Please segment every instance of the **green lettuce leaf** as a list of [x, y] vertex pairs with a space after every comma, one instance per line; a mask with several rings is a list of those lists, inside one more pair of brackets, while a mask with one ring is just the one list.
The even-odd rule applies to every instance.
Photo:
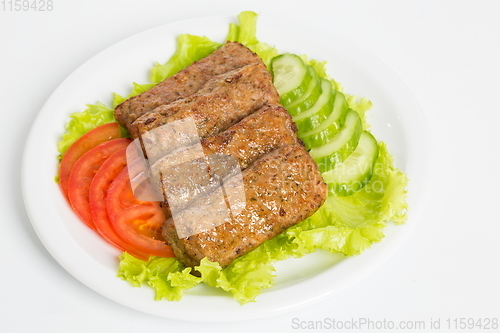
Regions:
[[373, 105], [371, 101], [364, 97], [358, 97], [353, 95], [345, 94], [349, 107], [354, 110], [359, 114], [362, 121], [362, 125], [365, 130], [370, 128], [370, 124], [367, 121], [366, 112], [371, 109]]
[[134, 82], [132, 91], [125, 97], [122, 96], [116, 93], [113, 93], [113, 101], [112, 105], [113, 109], [115, 108], [126, 100], [130, 98], [140, 94], [152, 88], [156, 85], [155, 83], [143, 84], [139, 84]]
[[[87, 109], [81, 112], [76, 112], [70, 115], [70, 120], [66, 126], [66, 131], [58, 145], [59, 159], [66, 151], [77, 139], [90, 130], [103, 124], [115, 121], [113, 114], [115, 107], [124, 101], [145, 91], [153, 87], [160, 82], [176, 73], [196, 61], [205, 57], [222, 45], [212, 41], [206, 37], [184, 34], [177, 37], [177, 48], [173, 56], [164, 65], [157, 63], [151, 70], [151, 83], [142, 84], [134, 83], [130, 94], [124, 97], [113, 92], [113, 102], [111, 108], [100, 102], [87, 105]], [[128, 136], [124, 129], [124, 136]]]
[[176, 258], [170, 258], [150, 257], [149, 261], [144, 261], [136, 258], [125, 252], [120, 255], [120, 261], [117, 276], [123, 280], [128, 282], [135, 287], [140, 287], [144, 284], [147, 284], [155, 290], [155, 300], [160, 300], [164, 298], [170, 301], [177, 301], [182, 298], [184, 290], [192, 288], [200, 282], [200, 279], [190, 274], [191, 268], [185, 268]]
[[156, 63], [155, 67], [151, 70], [151, 75], [150, 79], [152, 83], [156, 84], [175, 74], [182, 69], [199, 60], [207, 56], [221, 46], [222, 44], [212, 41], [206, 37], [196, 36], [188, 34], [183, 34], [177, 37], [177, 47], [175, 52], [171, 58], [164, 64]]
[[[389, 221], [404, 223], [408, 207], [406, 201], [406, 187], [408, 180], [405, 174], [396, 168], [385, 144], [382, 141], [379, 145], [380, 150], [373, 177], [363, 189], [348, 197], [329, 196], [324, 204], [314, 215], [266, 242], [253, 251], [235, 260], [225, 268], [205, 258], [196, 269], [200, 276], [191, 275], [192, 269], [186, 267], [175, 258], [150, 257], [148, 261], [140, 260], [126, 253], [121, 254], [117, 276], [136, 287], [147, 285], [155, 290], [155, 300], [166, 299], [170, 301], [180, 301], [185, 291], [201, 283], [225, 291], [242, 304], [253, 302], [262, 291], [272, 285], [275, 277], [274, 262], [292, 257], [300, 257], [319, 249], [350, 256], [359, 254], [384, 237], [383, 229]], [[86, 132], [102, 124], [113, 121], [113, 108], [127, 99], [143, 92], [176, 73], [187, 66], [211, 53], [222, 45], [205, 37], [183, 34], [177, 38], [177, 48], [173, 56], [163, 65], [157, 63], [151, 71], [150, 84], [133, 84], [130, 94], [124, 97], [115, 93], [111, 109], [101, 103], [89, 105], [86, 110], [72, 114], [65, 133], [58, 147], [61, 154], [77, 139]], [[238, 14], [238, 24], [230, 24], [227, 40], [241, 42], [259, 55], [269, 67], [272, 58], [279, 54], [277, 49], [257, 39], [257, 14], [247, 11]], [[369, 100], [346, 94], [349, 106], [362, 116], [364, 129], [368, 128], [365, 113], [373, 106]], [[343, 87], [327, 75], [325, 62], [309, 59], [304, 54], [303, 59], [317, 70], [320, 76], [331, 80], [336, 90], [343, 91]]]
[[224, 269], [216, 262], [212, 262], [205, 258], [201, 261], [200, 265], [194, 268], [201, 274], [201, 277], [194, 276], [191, 272], [191, 268], [185, 268], [176, 258], [166, 258], [152, 257], [147, 261], [140, 260], [125, 252], [120, 255], [120, 261], [117, 276], [135, 287], [140, 287], [146, 284], [155, 290], [155, 300], [179, 301], [182, 297], [185, 290], [190, 289], [201, 283], [211, 287], [218, 288], [231, 293], [236, 300], [243, 304], [254, 301], [255, 297], [260, 294], [262, 289], [267, 288], [272, 284], [274, 268], [268, 258], [253, 258], [254, 260], [235, 261], [231, 265]]
[[240, 42], [244, 45], [253, 45], [259, 43], [257, 36], [257, 19], [258, 15], [256, 13], [249, 11], [243, 11], [237, 16], [239, 21], [240, 25], [234, 24], [230, 24], [227, 40]]
[[377, 159], [373, 176], [369, 183], [361, 190], [348, 197], [330, 195], [325, 203], [314, 215], [297, 225], [289, 229], [287, 233], [294, 237], [293, 240], [304, 253], [318, 249], [322, 249], [337, 253], [342, 253], [348, 256], [357, 255], [375, 243], [380, 241], [384, 236], [382, 231], [388, 221], [393, 221], [397, 223], [403, 223], [406, 219], [406, 212], [408, 208], [406, 200], [406, 186], [408, 181], [406, 175], [399, 170], [395, 168], [392, 156], [388, 152], [385, 143], [381, 142], [379, 146], [379, 155]]
[[313, 67], [319, 76], [327, 79], [332, 83], [333, 89], [338, 91], [343, 92], [343, 88], [341, 84], [340, 83], [336, 81], [327, 74], [326, 66], [327, 62], [325, 61], [320, 61], [313, 59], [309, 59], [307, 55], [303, 55], [299, 56], [304, 60], [305, 63]]
[[133, 89], [128, 95], [124, 97], [114, 92], [113, 107], [114, 108], [126, 100], [150, 89], [159, 83], [175, 74], [192, 63], [205, 57], [221, 46], [221, 44], [212, 41], [206, 37], [202, 37], [188, 34], [184, 34], [177, 37], [177, 47], [173, 56], [164, 64], [156, 63], [154, 67], [151, 70], [150, 83], [143, 84], [133, 83]]
[[66, 125], [66, 131], [63, 135], [62, 138], [57, 147], [61, 157], [76, 140], [89, 131], [101, 125], [115, 121], [113, 113], [115, 111], [104, 104], [98, 101], [96, 104], [88, 104], [86, 109], [81, 112], [76, 112], [70, 115], [70, 120]]
[[229, 41], [234, 41], [239, 42], [246, 46], [261, 57], [266, 66], [270, 69], [271, 60], [280, 53], [277, 49], [265, 43], [259, 42], [257, 38], [257, 19], [258, 15], [256, 13], [249, 11], [243, 11], [238, 16], [239, 25], [231, 23], [229, 27], [229, 32], [226, 39]]
[[326, 202], [314, 215], [263, 244], [253, 251], [237, 259], [224, 269], [217, 263], [211, 262], [205, 258], [195, 269], [201, 273], [201, 278], [190, 275], [191, 268], [186, 268], [175, 259], [151, 257], [148, 262], [137, 259], [125, 253], [121, 257], [118, 276], [136, 286], [146, 283], [156, 291], [155, 299], [180, 300], [184, 291], [201, 283], [229, 292], [241, 304], [253, 302], [260, 293], [272, 285], [275, 277], [274, 262], [292, 257], [301, 257], [320, 249], [349, 256], [358, 255], [373, 244], [383, 239], [383, 230], [388, 221], [392, 221], [399, 224], [405, 221], [408, 208], [406, 201], [406, 187], [408, 180], [405, 174], [396, 168], [392, 157], [389, 153], [385, 144], [382, 141], [379, 145], [379, 152], [373, 177], [363, 189], [348, 197], [332, 196], [328, 197]]

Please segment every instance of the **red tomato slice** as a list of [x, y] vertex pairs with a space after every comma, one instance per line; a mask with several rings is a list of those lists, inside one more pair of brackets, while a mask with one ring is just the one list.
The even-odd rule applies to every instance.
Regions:
[[97, 231], [107, 242], [121, 250], [125, 251], [138, 258], [147, 261], [150, 256], [139, 251], [121, 239], [115, 232], [109, 220], [105, 201], [109, 187], [113, 181], [122, 170], [126, 169], [127, 161], [126, 152], [127, 148], [123, 148], [112, 154], [102, 165], [95, 175], [89, 189], [89, 201], [92, 218]]
[[137, 199], [133, 194], [127, 169], [123, 169], [113, 182], [109, 188], [106, 199], [107, 210], [109, 218], [114, 229], [118, 236], [138, 250], [147, 254], [162, 257], [174, 257], [174, 254], [170, 246], [166, 245], [161, 232], [162, 225], [166, 219], [165, 215], [158, 202], [142, 201]]
[[101, 144], [91, 149], [81, 156], [75, 164], [70, 174], [68, 185], [68, 194], [69, 200], [74, 210], [85, 223], [90, 227], [95, 230], [95, 226], [92, 219], [89, 202], [89, 190], [92, 180], [99, 169], [109, 156], [119, 150], [127, 147], [130, 142], [129, 139], [120, 138], [111, 140]]
[[104, 142], [121, 137], [120, 128], [118, 123], [112, 123], [104, 124], [90, 131], [81, 137], [70, 146], [64, 155], [60, 164], [59, 177], [60, 185], [66, 197], [68, 196], [68, 183], [71, 171], [78, 159], [85, 153], [91, 149]]

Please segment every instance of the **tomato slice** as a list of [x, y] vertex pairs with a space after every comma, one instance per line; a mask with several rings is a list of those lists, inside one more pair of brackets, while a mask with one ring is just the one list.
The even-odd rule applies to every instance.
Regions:
[[89, 189], [89, 202], [92, 219], [95, 225], [97, 231], [107, 242], [121, 250], [125, 251], [138, 258], [147, 261], [150, 255], [141, 252], [134, 248], [119, 237], [115, 232], [109, 220], [105, 201], [109, 187], [113, 181], [122, 170], [126, 169], [127, 161], [126, 152], [127, 148], [123, 148], [114, 153], [104, 162], [95, 175]]
[[118, 123], [112, 123], [104, 124], [86, 133], [71, 145], [63, 156], [60, 166], [59, 175], [59, 182], [65, 196], [68, 197], [68, 183], [71, 171], [78, 159], [86, 152], [104, 142], [121, 137], [120, 127], [119, 127]]
[[91, 149], [82, 155], [75, 164], [71, 171], [68, 183], [68, 198], [74, 210], [85, 223], [95, 231], [95, 227], [90, 210], [89, 199], [89, 190], [92, 180], [99, 169], [109, 156], [115, 152], [128, 146], [130, 142], [130, 139], [121, 138], [111, 140], [103, 143]]
[[139, 251], [152, 255], [162, 257], [174, 257], [174, 254], [170, 246], [166, 245], [161, 232], [162, 225], [166, 219], [165, 215], [158, 202], [146, 201], [138, 200], [134, 195], [131, 187], [127, 167], [120, 172], [109, 188], [106, 199], [107, 210], [109, 218], [114, 229], [119, 237]]

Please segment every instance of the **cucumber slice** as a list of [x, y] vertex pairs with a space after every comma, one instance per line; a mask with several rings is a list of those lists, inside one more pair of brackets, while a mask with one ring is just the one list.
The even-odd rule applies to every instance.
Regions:
[[353, 110], [349, 110], [348, 115], [347, 113], [345, 124], [334, 138], [322, 146], [313, 148], [309, 152], [311, 156], [317, 164], [321, 173], [331, 170], [341, 163], [354, 151], [358, 144], [363, 129], [361, 120], [357, 112]]
[[338, 133], [344, 124], [346, 116], [349, 110], [347, 101], [343, 93], [334, 90], [333, 97], [334, 101], [331, 113], [328, 116], [320, 125], [308, 131], [299, 131], [298, 135], [309, 149], [321, 146], [333, 139]]
[[323, 121], [328, 118], [332, 111], [334, 106], [335, 97], [335, 93], [332, 86], [331, 82], [325, 79], [321, 79], [321, 85], [322, 93], [317, 102], [310, 109], [306, 110], [301, 113], [297, 115], [293, 116], [293, 120], [296, 124], [299, 132], [307, 132], [312, 130], [320, 126]]
[[280, 96], [280, 101], [282, 105], [287, 105], [299, 98], [306, 92], [310, 83], [314, 76], [309, 72], [307, 67], [303, 60], [299, 56], [292, 54], [282, 54], [272, 59], [271, 65], [273, 76], [273, 82]]
[[308, 70], [312, 76], [312, 79], [308, 87], [306, 92], [300, 97], [289, 104], [288, 105], [284, 105], [289, 113], [293, 116], [297, 115], [304, 111], [310, 109], [317, 102], [320, 97], [322, 93], [321, 83], [321, 79], [318, 75], [315, 69], [311, 66], [307, 65]]
[[328, 185], [329, 192], [339, 196], [349, 196], [363, 188], [369, 182], [372, 177], [378, 155], [379, 149], [376, 139], [368, 131], [363, 131], [360, 138], [358, 146], [354, 151], [344, 162], [333, 169], [322, 174], [325, 181]]

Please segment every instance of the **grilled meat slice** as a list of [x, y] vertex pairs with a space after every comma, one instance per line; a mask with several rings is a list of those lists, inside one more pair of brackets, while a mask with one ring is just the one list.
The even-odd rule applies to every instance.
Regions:
[[162, 105], [170, 103], [176, 100], [190, 96], [200, 89], [207, 81], [215, 76], [244, 66], [253, 63], [262, 63], [261, 59], [249, 49], [241, 44], [236, 42], [228, 42], [210, 55], [196, 62], [169, 78], [143, 93], [129, 99], [117, 106], [115, 110], [115, 118], [123, 127], [128, 128], [132, 122], [144, 114], [149, 112]]
[[[199, 137], [205, 138], [225, 130], [245, 117], [267, 104], [279, 104], [279, 96], [272, 82], [272, 78], [264, 64], [251, 64], [236, 70], [217, 76], [206, 83], [204, 87], [195, 94], [191, 96], [157, 108], [134, 121], [129, 128], [131, 135], [136, 138], [156, 128], [169, 123], [191, 117], [196, 125]], [[177, 147], [160, 135], [153, 134], [143, 138], [143, 145], [153, 148], [147, 151], [147, 158], [153, 163], [170, 151]], [[181, 144], [186, 146], [186, 141]]]
[[[231, 155], [234, 159], [239, 170], [244, 170], [259, 157], [278, 148], [294, 144], [298, 142], [296, 135], [296, 127], [291, 117], [283, 107], [267, 105], [245, 118], [225, 131], [201, 140], [201, 144], [204, 155], [212, 158], [208, 164], [206, 159], [193, 159], [186, 162], [173, 165], [172, 161], [180, 157], [177, 151], [165, 156], [156, 162], [150, 169], [155, 173], [161, 173], [162, 177], [154, 177], [154, 186], [162, 191], [164, 195], [164, 201], [163, 206], [167, 217], [171, 216], [168, 200], [165, 193], [183, 193], [174, 198], [170, 197], [170, 201], [174, 200], [174, 209], [183, 209], [194, 199], [202, 194], [212, 190], [220, 185], [218, 175], [228, 175], [232, 172], [233, 164], [226, 159], [220, 158], [215, 160], [213, 155]], [[215, 167], [217, 176], [213, 177]], [[189, 171], [183, 173], [183, 169]]]
[[[184, 224], [176, 226], [172, 218], [168, 219], [163, 228], [163, 236], [172, 247], [177, 258], [187, 266], [196, 266], [205, 257], [224, 266], [229, 264], [238, 257], [254, 249], [265, 241], [274, 237], [288, 228], [312, 215], [323, 203], [327, 195], [327, 188], [323, 181], [316, 165], [302, 145], [296, 144], [278, 149], [261, 157], [242, 173], [245, 187], [246, 206], [239, 214], [227, 216], [221, 213], [225, 209], [224, 202], [206, 207], [201, 210], [195, 208], [203, 203], [197, 200], [185, 210], [180, 213]], [[205, 221], [213, 221], [218, 216], [224, 219], [217, 226], [206, 225]], [[179, 227], [193, 234], [185, 238], [179, 238]], [[205, 199], [211, 200], [210, 196]]]
[[258, 111], [245, 118], [225, 131], [213, 136], [206, 138], [201, 141], [205, 155], [218, 154], [229, 154], [235, 157], [238, 161], [242, 170], [247, 168], [252, 162], [262, 155], [270, 152], [275, 149], [296, 143], [298, 140], [296, 134], [297, 128], [291, 117], [288, 113], [282, 106], [274, 105], [266, 105]]

